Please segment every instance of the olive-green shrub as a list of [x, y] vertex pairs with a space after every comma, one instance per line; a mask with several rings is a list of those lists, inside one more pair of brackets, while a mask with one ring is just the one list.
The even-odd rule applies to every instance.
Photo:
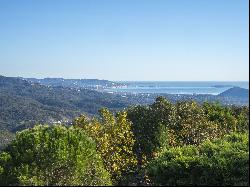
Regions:
[[82, 128], [88, 135], [94, 139], [97, 145], [97, 149], [101, 156], [103, 160], [104, 165], [107, 171], [111, 174], [112, 182], [116, 185], [123, 180], [124, 175], [133, 171], [137, 163], [136, 157], [133, 151], [134, 141], [134, 136], [131, 130], [131, 123], [127, 119], [127, 113], [123, 111], [116, 113], [116, 117], [107, 109], [104, 108], [100, 110], [100, 119], [92, 118], [94, 119], [88, 119], [83, 115], [75, 119], [74, 125]]
[[232, 134], [225, 136], [224, 138], [211, 141], [206, 141], [199, 146], [191, 145], [180, 147], [173, 147], [162, 152], [159, 157], [149, 163], [147, 171], [151, 181], [155, 185], [164, 185], [177, 186], [182, 185], [215, 186], [238, 185], [242, 185], [244, 186], [249, 185], [249, 142], [247, 133], [243, 134], [232, 133]]
[[46, 126], [38, 125], [31, 129], [25, 130], [17, 134], [15, 139], [11, 143], [0, 155], [0, 184], [3, 185], [111, 185], [111, 181], [108, 173], [104, 168], [103, 163], [100, 156], [97, 154], [95, 142], [84, 133], [80, 128], [70, 127], [68, 128], [62, 125]]

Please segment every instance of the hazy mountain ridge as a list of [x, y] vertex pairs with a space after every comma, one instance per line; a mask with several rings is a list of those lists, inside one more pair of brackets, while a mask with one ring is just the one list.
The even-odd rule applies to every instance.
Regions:
[[133, 103], [138, 103], [141, 101], [132, 101], [117, 95], [108, 94], [86, 89], [77, 89], [62, 87], [52, 87], [41, 85], [37, 83], [33, 83], [17, 78], [6, 77], [0, 76], [0, 121], [2, 129], [14, 130], [21, 125], [27, 126], [36, 122], [46, 123], [47, 122], [68, 121], [82, 113], [86, 113], [89, 115], [93, 115], [97, 113], [100, 108], [105, 107], [109, 108], [113, 110], [121, 109], [130, 105]]
[[225, 91], [220, 94], [219, 95], [219, 96], [228, 97], [234, 97], [245, 98], [249, 98], [249, 90], [247, 89], [242, 88], [238, 87], [235, 87], [231, 88]]
[[[69, 122], [75, 117], [85, 112], [88, 115], [93, 115], [97, 114], [98, 110], [103, 107], [106, 107], [113, 111], [122, 109], [135, 104], [147, 104], [152, 103], [159, 94], [128, 94], [124, 95], [124, 93], [118, 94], [119, 93], [113, 94], [100, 92], [83, 88], [75, 88], [63, 86], [48, 86], [14, 77], [8, 77], [0, 76], [0, 129], [5, 129], [14, 131], [34, 125], [36, 123], [42, 123]], [[218, 101], [225, 104], [248, 105], [248, 96], [240, 97], [243, 95], [234, 96], [232, 91], [230, 88], [230, 95], [227, 91], [217, 96], [208, 94], [204, 95], [187, 95], [161, 94], [173, 103], [182, 100], [194, 100], [200, 103], [207, 101], [211, 102]], [[244, 93], [249, 90], [241, 89], [236, 93], [243, 91]], [[102, 83], [105, 84], [106, 80]]]
[[107, 80], [91, 79], [73, 79], [55, 78], [46, 78], [42, 79], [30, 78], [24, 78], [20, 77], [21, 79], [26, 80], [30, 82], [37, 83], [44, 85], [56, 87], [55, 86], [67, 87], [72, 88], [85, 88], [98, 90], [99, 89], [103, 89], [109, 87], [116, 86], [120, 86], [123, 84]]

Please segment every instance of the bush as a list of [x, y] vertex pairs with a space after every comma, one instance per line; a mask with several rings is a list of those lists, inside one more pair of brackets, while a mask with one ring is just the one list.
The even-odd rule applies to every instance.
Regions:
[[170, 185], [174, 186], [183, 185], [213, 185], [217, 186], [226, 185], [249, 185], [249, 181], [248, 177], [249, 171], [249, 147], [248, 134], [239, 134], [233, 133], [223, 138], [212, 141], [206, 141], [199, 146], [191, 145], [180, 147], [173, 147], [162, 152], [158, 158], [150, 162], [148, 166], [148, 174], [154, 185]]
[[50, 126], [42, 126], [40, 125], [33, 128], [25, 130], [17, 134], [15, 139], [11, 143], [0, 155], [0, 184], [3, 185], [111, 185], [111, 184], [108, 172], [104, 169], [102, 161], [96, 150], [96, 146], [93, 140], [87, 136], [81, 129], [73, 127], [67, 128], [60, 125]]
[[212, 121], [209, 121], [202, 107], [195, 102], [189, 102], [185, 101], [172, 104], [163, 97], [158, 97], [155, 102], [151, 105], [147, 106], [138, 106], [128, 109], [128, 119], [132, 121], [132, 129], [136, 139], [135, 146], [135, 152], [140, 163], [142, 163], [143, 155], [148, 160], [152, 159], [158, 151], [165, 147], [169, 146], [184, 145], [197, 145], [208, 139], [213, 139], [220, 135], [218, 131], [218, 127], [219, 125]]
[[174, 112], [174, 107], [172, 104], [162, 97], [158, 97], [155, 102], [151, 105], [147, 106], [138, 106], [132, 107], [128, 109], [128, 118], [132, 123], [132, 130], [135, 136], [135, 140], [134, 152], [136, 153], [139, 165], [144, 165], [146, 161], [152, 159], [159, 148], [164, 147], [168, 144], [168, 128], [173, 122], [175, 117]]
[[124, 174], [131, 173], [136, 165], [136, 158], [133, 152], [134, 141], [134, 136], [131, 130], [131, 123], [126, 119], [127, 113], [125, 112], [118, 112], [115, 117], [108, 109], [100, 109], [100, 119], [95, 119], [89, 120], [83, 115], [78, 118], [74, 120], [74, 125], [81, 127], [87, 132], [89, 136], [93, 138], [96, 142], [98, 150], [101, 155], [104, 162], [105, 167], [109, 172], [112, 176], [112, 180], [114, 184], [117, 184], [123, 180], [122, 177]]
[[221, 125], [218, 126], [221, 133], [222, 134], [224, 134], [232, 132], [244, 132], [249, 131], [249, 108], [245, 106], [233, 106], [227, 107], [223, 106], [219, 103], [210, 103], [207, 102], [203, 103], [203, 108], [209, 120]]

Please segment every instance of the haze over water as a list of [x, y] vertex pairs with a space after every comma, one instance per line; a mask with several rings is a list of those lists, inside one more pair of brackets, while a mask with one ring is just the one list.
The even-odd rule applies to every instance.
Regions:
[[244, 81], [238, 82], [226, 82], [204, 81], [152, 81], [120, 81], [118, 82], [124, 84], [124, 86], [119, 87], [115, 87], [107, 89], [104, 91], [113, 92], [117, 92], [138, 93], [155, 93], [176, 94], [209, 94], [216, 95], [221, 93], [235, 86], [238, 87], [249, 89], [249, 82]]

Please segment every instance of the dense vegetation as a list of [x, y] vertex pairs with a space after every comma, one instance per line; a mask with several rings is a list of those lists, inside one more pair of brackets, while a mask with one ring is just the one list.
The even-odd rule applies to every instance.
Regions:
[[121, 180], [121, 176], [125, 173], [128, 173], [133, 170], [137, 162], [135, 155], [133, 152], [133, 148], [135, 140], [134, 141], [134, 136], [131, 130], [131, 122], [126, 118], [127, 116], [126, 112], [118, 112], [115, 117], [111, 112], [106, 109], [102, 109], [100, 112], [100, 118], [98, 119], [95, 118], [91, 120], [87, 120], [85, 116], [81, 116], [74, 121], [75, 126], [83, 128], [89, 135], [91, 137], [95, 140], [97, 144], [97, 148], [102, 156], [105, 166], [107, 170], [112, 175], [113, 183], [116, 184]]
[[7, 146], [9, 142], [14, 139], [15, 135], [15, 134], [10, 132], [6, 130], [0, 130], [0, 150], [6, 146], [6, 144]]
[[[44, 79], [40, 80], [36, 79], [26, 79], [30, 81], [23, 80], [22, 78], [15, 78], [0, 76], [0, 130], [6, 130], [14, 132], [31, 127], [37, 123], [45, 123], [52, 124], [59, 121], [65, 124], [71, 122], [76, 117], [83, 113], [87, 114], [89, 116], [97, 115], [100, 108], [105, 107], [112, 111], [112, 112], [120, 110], [132, 105], [141, 104], [152, 104], [158, 95], [159, 94], [140, 94], [136, 95], [132, 94], [112, 94], [85, 89], [83, 88], [94, 87], [98, 84], [105, 87], [113, 85], [115, 83], [104, 80], [88, 80], [74, 79], [70, 80], [60, 79]], [[215, 95], [185, 95], [163, 94], [169, 100], [174, 103], [179, 101], [190, 100], [194, 100], [200, 103], [207, 101], [212, 102], [217, 100], [224, 104], [248, 105], [248, 90], [236, 88], [233, 88], [217, 96]], [[42, 83], [46, 85], [37, 84], [39, 83]]]
[[155, 152], [167, 146], [198, 145], [205, 140], [210, 140], [215, 138], [219, 138], [231, 132], [243, 132], [248, 131], [249, 121], [248, 107], [224, 107], [217, 103], [205, 103], [200, 105], [192, 101], [178, 102], [174, 105], [162, 97], [158, 97], [153, 105], [145, 106], [139, 106], [133, 107], [128, 110], [128, 117], [133, 123], [132, 129], [135, 136], [136, 137], [135, 150], [140, 161], [145, 157], [149, 159], [154, 157]]
[[82, 113], [84, 113], [90, 116], [97, 114], [99, 109], [103, 107], [106, 107], [113, 111], [124, 108], [134, 103], [141, 103], [140, 99], [135, 98], [129, 100], [118, 95], [109, 94], [85, 89], [77, 89], [61, 87], [51, 87], [29, 82], [18, 78], [12, 78], [0, 76], [0, 130], [6, 130], [14, 132], [31, 127], [37, 123], [54, 123], [59, 121], [65, 123], [69, 123], [74, 118], [78, 116]]
[[3, 185], [110, 185], [111, 182], [109, 174], [104, 168], [102, 160], [96, 150], [96, 147], [94, 141], [86, 135], [83, 131], [78, 128], [58, 126], [40, 126], [35, 127], [32, 129], [25, 130], [20, 133], [18, 133], [15, 139], [0, 155], [0, 184]]
[[248, 175], [249, 171], [249, 107], [223, 106], [218, 103], [207, 103], [199, 104], [193, 101], [187, 101], [172, 103], [162, 97], [158, 97], [152, 105], [142, 105], [134, 106], [114, 114], [106, 108], [100, 109], [99, 116], [91, 117], [82, 115], [75, 119], [71, 127], [66, 127], [62, 125], [44, 126], [40, 125], [18, 133], [13, 141], [3, 149], [0, 155], [0, 185], [7, 185], [137, 185], [215, 185], [249, 185]]
[[176, 186], [180, 185], [197, 186], [247, 186], [249, 183], [249, 147], [248, 134], [241, 134], [233, 133], [221, 139], [203, 142], [200, 146], [189, 145], [180, 147], [172, 147], [163, 151], [158, 158], [150, 162], [148, 166], [148, 173], [153, 182], [154, 185], [159, 185]]

